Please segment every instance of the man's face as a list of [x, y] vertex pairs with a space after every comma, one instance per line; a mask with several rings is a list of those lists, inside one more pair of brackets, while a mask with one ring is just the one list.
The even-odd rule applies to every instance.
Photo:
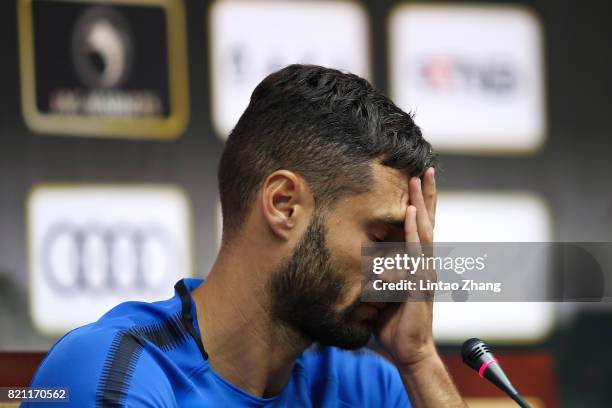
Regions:
[[374, 178], [373, 191], [348, 197], [339, 201], [332, 211], [323, 216], [319, 211], [313, 215], [312, 220], [290, 258], [284, 261], [270, 279], [269, 285], [272, 302], [272, 312], [275, 317], [299, 330], [317, 343], [351, 349], [362, 347], [368, 342], [380, 311], [379, 307], [361, 302], [361, 244], [366, 240], [403, 241], [403, 226], [408, 199], [408, 178], [396, 170], [376, 164], [373, 166]]

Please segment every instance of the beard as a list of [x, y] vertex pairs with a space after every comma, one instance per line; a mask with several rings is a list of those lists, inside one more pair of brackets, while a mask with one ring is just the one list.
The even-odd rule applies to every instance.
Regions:
[[311, 222], [290, 258], [282, 261], [280, 266], [272, 275], [268, 283], [268, 289], [271, 301], [271, 309], [273, 319], [284, 323], [316, 343], [327, 346], [334, 346], [346, 349], [355, 349], [365, 346], [371, 337], [375, 322], [359, 317], [357, 312], [361, 303], [359, 298], [341, 311], [337, 311], [337, 305], [341, 302], [347, 283], [345, 277], [335, 269], [330, 260], [331, 254], [327, 245], [324, 218], [316, 211]]

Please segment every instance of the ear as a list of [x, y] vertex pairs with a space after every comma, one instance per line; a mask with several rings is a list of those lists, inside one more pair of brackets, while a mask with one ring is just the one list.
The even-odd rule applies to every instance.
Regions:
[[311, 211], [314, 201], [312, 194], [305, 180], [296, 174], [288, 170], [277, 170], [268, 176], [264, 182], [261, 191], [263, 217], [273, 233], [281, 239], [288, 240], [293, 232], [299, 226], [301, 222], [308, 219], [309, 211]]

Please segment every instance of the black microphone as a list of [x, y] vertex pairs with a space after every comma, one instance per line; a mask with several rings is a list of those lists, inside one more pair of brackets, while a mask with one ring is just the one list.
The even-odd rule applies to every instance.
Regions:
[[506, 393], [523, 408], [532, 408], [524, 400], [513, 386], [496, 359], [491, 352], [488, 346], [481, 340], [477, 338], [470, 338], [464, 342], [461, 352], [464, 363], [476, 371], [482, 377], [486, 378]]

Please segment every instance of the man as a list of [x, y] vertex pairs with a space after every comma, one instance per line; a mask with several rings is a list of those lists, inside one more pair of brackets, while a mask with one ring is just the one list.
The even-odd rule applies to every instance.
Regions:
[[[432, 333], [432, 302], [426, 301], [386, 304], [361, 302], [361, 244], [366, 241], [432, 242], [436, 200], [433, 153], [412, 119], [361, 77], [317, 66], [291, 65], [266, 77], [253, 92], [250, 103], [227, 140], [218, 172], [223, 219], [223, 236], [220, 252], [206, 280], [180, 280], [174, 299], [150, 304], [129, 302], [117, 306], [97, 322], [70, 332], [55, 345], [35, 375], [32, 386], [69, 387], [71, 406], [188, 407], [276, 406], [299, 407], [313, 406], [430, 407], [465, 407], [436, 351]], [[365, 345], [373, 333], [391, 358], [393, 364], [372, 352], [350, 352]]]

